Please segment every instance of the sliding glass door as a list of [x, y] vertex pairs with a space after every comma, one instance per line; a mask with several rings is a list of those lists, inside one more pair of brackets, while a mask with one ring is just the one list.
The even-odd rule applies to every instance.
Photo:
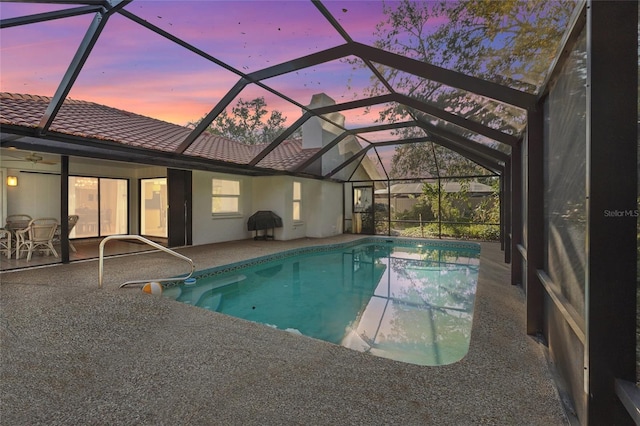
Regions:
[[128, 181], [123, 179], [112, 179], [100, 178], [99, 195], [100, 193], [100, 235], [105, 236], [117, 234], [128, 234]]
[[168, 234], [167, 215], [167, 178], [155, 178], [151, 179], [140, 179], [140, 189], [141, 200], [140, 204], [141, 216], [141, 235], [155, 237], [167, 238]]
[[101, 178], [74, 176], [69, 176], [69, 215], [77, 214], [79, 218], [77, 224], [70, 234], [70, 238], [86, 238], [128, 233], [128, 181], [124, 179]]

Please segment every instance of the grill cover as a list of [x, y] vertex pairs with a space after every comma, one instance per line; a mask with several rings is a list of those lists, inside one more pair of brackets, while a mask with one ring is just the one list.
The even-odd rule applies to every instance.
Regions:
[[278, 227], [282, 227], [282, 219], [278, 215], [271, 211], [258, 211], [249, 217], [247, 225], [249, 231], [254, 231], [272, 229]]

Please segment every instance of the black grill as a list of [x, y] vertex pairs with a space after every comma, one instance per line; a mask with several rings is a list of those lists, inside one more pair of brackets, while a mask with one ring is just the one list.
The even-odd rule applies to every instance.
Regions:
[[[249, 231], [254, 231], [255, 233], [254, 239], [273, 239], [275, 228], [282, 227], [282, 220], [278, 215], [271, 211], [258, 211], [249, 217], [247, 225]], [[264, 231], [262, 235], [259, 235], [259, 231]], [[267, 230], [272, 230], [270, 235]]]

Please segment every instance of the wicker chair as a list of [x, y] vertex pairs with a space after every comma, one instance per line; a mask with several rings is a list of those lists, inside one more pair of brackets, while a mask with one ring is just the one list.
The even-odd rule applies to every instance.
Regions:
[[[68, 218], [68, 229], [69, 235], [76, 225], [79, 219], [79, 215], [69, 215]], [[55, 234], [54, 239], [54, 243], [60, 242], [61, 240], [61, 229], [62, 228], [58, 227]], [[69, 247], [75, 254], [77, 251], [74, 245], [69, 240]]]
[[0, 253], [4, 253], [7, 258], [11, 260], [12, 250], [12, 241], [13, 237], [11, 231], [4, 229], [0, 229]]
[[53, 218], [40, 218], [31, 220], [26, 229], [16, 231], [17, 242], [16, 253], [16, 259], [20, 258], [23, 251], [27, 251], [27, 261], [30, 261], [34, 251], [40, 251], [48, 254], [52, 253], [55, 257], [59, 256], [53, 245], [53, 240], [58, 224], [57, 220]]

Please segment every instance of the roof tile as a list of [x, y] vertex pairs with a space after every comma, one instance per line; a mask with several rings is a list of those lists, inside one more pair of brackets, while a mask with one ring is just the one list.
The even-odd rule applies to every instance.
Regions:
[[[51, 125], [50, 131], [80, 137], [114, 142], [129, 146], [167, 152], [175, 151], [191, 132], [192, 129], [122, 110], [82, 100], [66, 99]], [[268, 145], [249, 145], [205, 132], [197, 137], [193, 144], [185, 151], [184, 155], [239, 164], [247, 164]], [[0, 123], [32, 128], [38, 126], [50, 102], [50, 97], [35, 95], [0, 92]], [[319, 149], [302, 149], [302, 140], [288, 140], [283, 142], [258, 163], [260, 167], [278, 170], [289, 170], [316, 153]]]

